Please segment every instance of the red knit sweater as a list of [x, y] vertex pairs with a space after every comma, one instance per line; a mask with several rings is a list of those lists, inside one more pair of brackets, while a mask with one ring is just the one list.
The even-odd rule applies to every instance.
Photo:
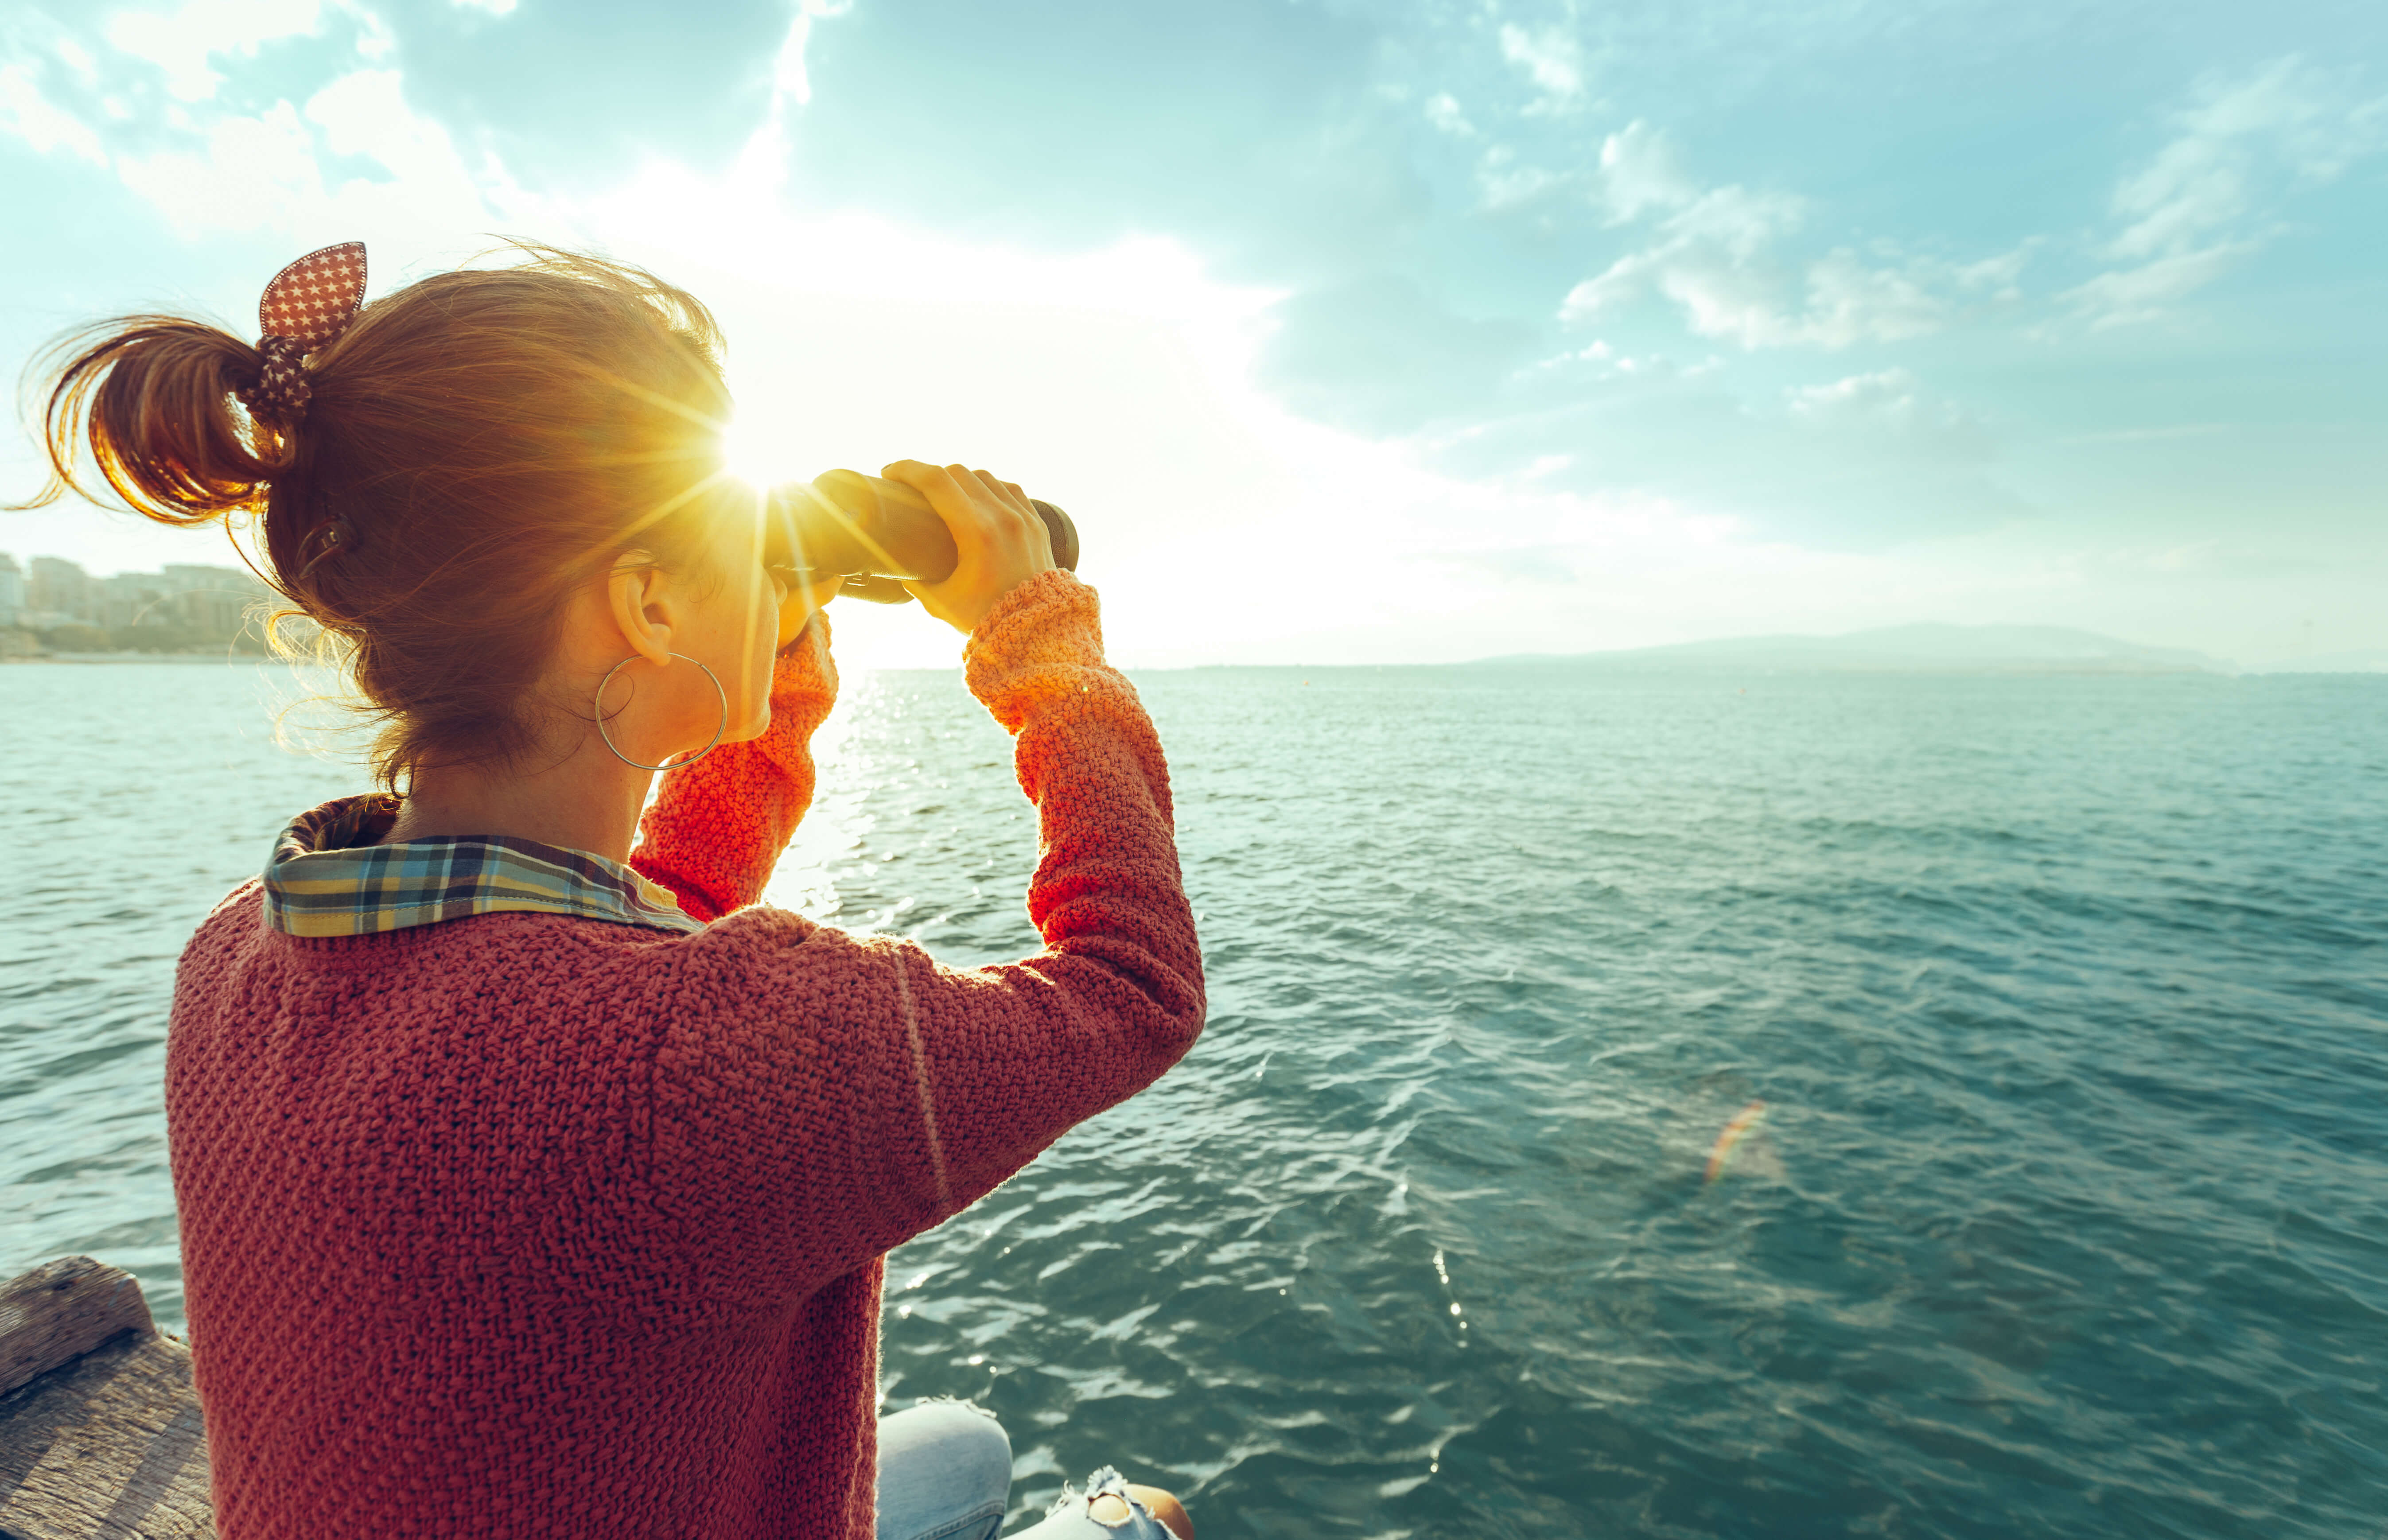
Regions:
[[1147, 1086], [1190, 1047], [1204, 1011], [1199, 952], [1180, 879], [1162, 751], [1130, 684], [1103, 662], [1093, 591], [1054, 572], [1007, 595], [965, 648], [969, 687], [1017, 737], [1018, 779], [1041, 813], [1042, 853], [1027, 902], [1048, 950], [1016, 964], [956, 972], [908, 942], [847, 934], [756, 902], [814, 786], [807, 745], [836, 689], [817, 630], [780, 662], [768, 733], [668, 777], [632, 861], [709, 924], [692, 935], [536, 912], [486, 914], [375, 935], [301, 939], [264, 926], [255, 883], [237, 890], [206, 921], [181, 961], [167, 1061], [167, 1102], [195, 1362], [223, 1540], [379, 1535], [870, 1537], [874, 1520], [877, 1331], [883, 1253], [983, 1196], [1077, 1122]]

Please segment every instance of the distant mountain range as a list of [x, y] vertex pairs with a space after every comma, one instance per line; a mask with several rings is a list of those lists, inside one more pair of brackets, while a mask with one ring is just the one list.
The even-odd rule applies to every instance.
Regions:
[[2140, 645], [2087, 631], [2054, 627], [1953, 625], [1926, 623], [1855, 631], [1833, 636], [1773, 635], [1713, 640], [1674, 645], [1570, 655], [1518, 655], [1483, 660], [1472, 667], [1594, 669], [1636, 672], [1716, 673], [1720, 672], [2081, 674], [2135, 675], [2238, 672], [2232, 664], [2201, 653]]

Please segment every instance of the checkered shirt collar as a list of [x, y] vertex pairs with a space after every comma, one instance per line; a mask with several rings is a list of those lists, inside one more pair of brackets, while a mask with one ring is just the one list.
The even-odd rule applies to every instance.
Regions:
[[587, 852], [507, 836], [454, 837], [380, 844], [394, 823], [400, 802], [390, 795], [337, 798], [298, 817], [279, 836], [262, 878], [267, 923], [274, 929], [298, 936], [321, 937], [378, 934], [499, 910], [545, 912], [681, 932], [700, 931], [704, 924], [681, 910], [673, 894], [621, 863]]

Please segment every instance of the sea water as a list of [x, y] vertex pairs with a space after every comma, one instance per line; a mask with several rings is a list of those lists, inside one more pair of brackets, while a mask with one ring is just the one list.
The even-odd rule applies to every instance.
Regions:
[[[1136, 676], [1167, 745], [1213, 1000], [1202, 1040], [1159, 1086], [1076, 1130], [976, 1208], [889, 1257], [884, 1405], [965, 1394], [1000, 1414], [1016, 1449], [1015, 1520], [1103, 1461], [1182, 1494], [1209, 1540], [1251, 1536], [2377, 1536], [2388, 1500], [2388, 678], [1657, 678], [1474, 668], [1164, 671]], [[271, 710], [291, 681], [255, 666], [0, 668], [0, 1276], [76, 1251], [132, 1268], [167, 1327], [182, 1317], [159, 1083], [172, 963], [187, 933], [300, 808], [363, 786], [354, 767], [275, 747]], [[857, 675], [819, 740], [821, 789], [771, 897], [836, 924], [909, 935], [963, 966], [1035, 949], [1021, 901], [1036, 839], [1002, 735], [948, 673]]]

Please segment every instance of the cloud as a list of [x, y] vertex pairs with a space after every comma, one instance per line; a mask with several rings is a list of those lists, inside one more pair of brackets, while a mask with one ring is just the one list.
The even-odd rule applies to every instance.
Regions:
[[106, 31], [108, 42], [124, 54], [147, 60], [165, 71], [169, 92], [180, 101], [196, 102], [212, 98], [224, 78], [212, 65], [216, 56], [237, 55], [254, 58], [261, 44], [282, 38], [313, 34], [322, 23], [318, 0], [190, 0], [176, 12], [122, 11], [109, 18]]
[[[175, 11], [119, 13], [99, 28], [101, 57], [64, 32], [0, 68], [0, 125], [41, 154], [62, 150], [106, 172], [185, 236], [211, 234], [321, 236], [385, 235], [431, 229], [443, 238], [489, 228], [495, 215], [533, 210], [500, 163], [468, 163], [444, 127], [410, 108], [399, 71], [369, 67], [390, 49], [376, 18], [344, 0], [270, 0], [255, 6], [194, 0]], [[273, 92], [235, 79], [260, 70], [264, 46], [303, 38], [311, 43], [302, 69], [281, 70]], [[44, 91], [45, 78], [67, 100]]]
[[1823, 385], [1793, 388], [1785, 392], [1787, 415], [1801, 428], [1855, 441], [1907, 458], [1969, 464], [1988, 460], [1995, 451], [1991, 436], [1978, 418], [1951, 402], [1931, 399], [1910, 369], [1898, 367], [1847, 376]]
[[1921, 274], [1928, 270], [1926, 264], [1912, 264], [1904, 268], [1867, 266], [1848, 249], [1837, 249], [1808, 266], [1804, 338], [1836, 347], [1861, 340], [1888, 341], [1922, 336], [1939, 329], [1950, 311], [1946, 299], [1928, 292]]
[[2166, 255], [2131, 268], [2109, 271], [2064, 292], [2064, 299], [2101, 328], [2154, 319], [2167, 312], [2170, 307], [2219, 279], [2261, 248], [2262, 241], [2245, 240]]
[[1471, 137], [1478, 132], [1468, 121], [1456, 98], [1447, 92], [1440, 92], [1429, 98], [1424, 107], [1424, 113], [1429, 122], [1441, 132], [1459, 137]]
[[2258, 184], [2267, 168], [2306, 184], [2331, 180], [2370, 146], [2362, 129], [2380, 114], [2381, 102], [2351, 110], [2337, 99], [2336, 83], [2293, 57], [2276, 61], [2248, 79], [2234, 83], [2212, 78], [2200, 83], [2195, 103], [2177, 116], [2181, 131], [2149, 165], [2122, 180], [2114, 196], [2115, 210], [2131, 223], [2109, 243], [2109, 253], [2122, 259], [2178, 255], [2249, 215], [2259, 198]]
[[1660, 131], [1639, 119], [1604, 139], [1599, 160], [1604, 193], [1615, 223], [1628, 223], [1649, 211], [1678, 209], [1697, 199], [1700, 191], [1683, 168], [1671, 141]]
[[1559, 318], [1573, 325], [1591, 322], [1653, 293], [1679, 305], [1695, 334], [1738, 342], [1745, 350], [1805, 343], [1840, 349], [1860, 341], [1893, 341], [1936, 331], [1949, 315], [1949, 302], [1927, 288], [1927, 277], [1939, 275], [1931, 264], [1874, 265], [1845, 247], [1803, 262], [1778, 256], [1776, 243], [1798, 231], [1809, 216], [1807, 202], [1794, 196], [1728, 185], [1701, 194], [1662, 220], [1653, 244], [1619, 259], [1600, 274], [1575, 286], [1562, 300]]
[[1827, 384], [1792, 388], [1785, 392], [1792, 415], [1830, 420], [1853, 414], [1867, 416], [1912, 414], [1919, 388], [1914, 375], [1906, 368], [1895, 368], [1874, 373], [1851, 375]]
[[105, 166], [108, 157], [97, 131], [51, 102], [44, 93], [34, 68], [24, 63], [0, 66], [0, 127], [24, 140], [37, 154], [45, 155], [61, 149], [79, 159]]
[[301, 210], [324, 201], [324, 189], [311, 130], [286, 100], [256, 116], [221, 116], [203, 132], [197, 148], [119, 159], [117, 174], [127, 187], [149, 201], [180, 234], [264, 228], [291, 233], [303, 222]]
[[1610, 316], [1652, 295], [1675, 303], [1694, 335], [1733, 340], [1747, 350], [1804, 344], [1830, 348], [1915, 338], [1942, 329], [1964, 300], [1978, 297], [2010, 300], [2020, 296], [2015, 282], [2034, 243], [2028, 240], [2005, 253], [1966, 263], [1904, 254], [1886, 242], [1874, 243], [1873, 261], [1849, 245], [1802, 257], [1785, 250], [1810, 223], [1815, 206], [1796, 194], [1728, 185], [1703, 190], [1683, 168], [1680, 156], [1665, 133], [1638, 119], [1603, 141], [1598, 197], [1614, 227], [1657, 216], [1652, 240], [1568, 291], [1558, 311], [1561, 321], [1577, 325]]
[[1509, 145], [1489, 146], [1477, 164], [1476, 180], [1484, 211], [1495, 212], [1509, 210], [1532, 203], [1566, 185], [1568, 178], [1540, 166], [1519, 163], [1518, 148]]
[[1571, 104], [1584, 94], [1584, 70], [1580, 48], [1573, 35], [1557, 27], [1531, 31], [1505, 22], [1497, 31], [1503, 58], [1523, 70], [1542, 92], [1546, 102], [1556, 105]]
[[2171, 116], [2176, 134], [2150, 161], [2118, 180], [2110, 203], [2120, 227], [2102, 244], [2102, 256], [2123, 263], [2067, 291], [2062, 298], [2101, 327], [2147, 321], [2222, 277], [2277, 235], [2276, 210], [2291, 192], [2332, 182], [2360, 159], [2378, 151], [2388, 130], [2388, 97], [2356, 102], [2341, 79], [2290, 55], [2239, 79], [2210, 75], [2194, 86], [2190, 104]]

